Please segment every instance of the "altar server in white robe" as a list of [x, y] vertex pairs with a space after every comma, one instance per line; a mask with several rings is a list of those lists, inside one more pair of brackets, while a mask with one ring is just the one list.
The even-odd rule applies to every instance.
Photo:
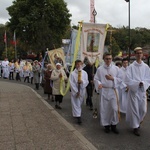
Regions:
[[70, 75], [70, 80], [69, 78], [71, 89], [71, 97], [72, 111], [73, 117], [76, 117], [77, 119], [77, 123], [80, 124], [82, 123], [81, 118], [81, 108], [82, 110], [81, 106], [84, 100], [86, 92], [86, 86], [88, 85], [89, 81], [88, 82], [88, 77], [87, 73], [83, 70], [82, 69], [82, 61], [80, 60], [76, 60], [75, 63], [75, 69]]
[[143, 53], [142, 48], [140, 47], [134, 48], [136, 59], [129, 67], [127, 73], [127, 75], [125, 81], [128, 87], [129, 87], [128, 96], [127, 110], [126, 115], [126, 119], [129, 123], [131, 127], [132, 129], [133, 127], [133, 132], [136, 136], [140, 136], [139, 129], [142, 122], [147, 112], [147, 102], [146, 91], [150, 85], [150, 71], [149, 66], [142, 61]]
[[127, 101], [128, 88], [124, 81], [125, 81], [127, 71], [129, 63], [128, 64], [128, 59], [126, 58], [125, 57], [122, 61], [122, 67], [120, 69], [121, 77], [122, 81], [121, 84], [118, 89], [119, 93], [119, 98], [120, 112], [125, 113], [126, 113]]
[[121, 80], [119, 76], [119, 68], [116, 66], [112, 64], [112, 55], [109, 53], [105, 53], [103, 57], [105, 63], [97, 69], [97, 71], [94, 77], [94, 81], [96, 90], [100, 93], [100, 121], [103, 127], [104, 125], [105, 129], [105, 132], [108, 133], [110, 132], [110, 127], [112, 131], [113, 132], [116, 134], [120, 133], [116, 127], [116, 126], [119, 122], [119, 104], [118, 93], [117, 89], [121, 82]]
[[9, 62], [7, 58], [5, 58], [2, 62], [3, 76], [4, 79], [7, 79], [9, 76]]

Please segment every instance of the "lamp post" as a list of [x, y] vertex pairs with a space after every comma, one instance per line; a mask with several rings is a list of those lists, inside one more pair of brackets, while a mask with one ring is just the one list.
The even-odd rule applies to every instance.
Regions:
[[128, 34], [129, 38], [128, 49], [128, 59], [130, 63], [130, 58], [131, 54], [130, 49], [131, 42], [131, 38], [130, 25], [130, 0], [125, 0], [128, 4], [128, 22], [129, 34], [128, 32], [129, 36]]

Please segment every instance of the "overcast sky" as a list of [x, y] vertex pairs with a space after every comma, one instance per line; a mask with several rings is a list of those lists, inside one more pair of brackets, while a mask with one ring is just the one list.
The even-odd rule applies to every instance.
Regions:
[[[97, 12], [96, 21], [98, 23], [108, 23], [112, 25], [114, 27], [128, 26], [128, 3], [124, 0], [95, 0], [95, 8]], [[131, 28], [140, 27], [145, 27], [149, 29], [150, 29], [150, 0], [131, 0], [130, 5], [131, 14], [130, 12], [131, 24]], [[89, 22], [90, 18], [90, 0], [65, 0], [65, 2], [67, 2], [69, 11], [72, 15], [71, 20], [72, 20], [71, 24], [73, 25], [77, 25], [78, 21], [84, 20], [82, 21], [87, 22]], [[0, 0], [0, 24], [5, 24], [6, 21], [8, 21], [9, 16], [7, 11], [6, 8], [11, 5], [13, 0]]]

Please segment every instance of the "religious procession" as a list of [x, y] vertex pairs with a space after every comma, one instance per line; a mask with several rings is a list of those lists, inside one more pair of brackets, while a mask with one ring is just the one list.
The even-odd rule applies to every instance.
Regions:
[[[86, 149], [90, 150], [103, 149], [110, 150], [114, 149], [122, 150], [135, 149], [139, 150], [149, 149], [149, 137], [150, 133], [149, 128], [149, 116], [150, 112], [148, 108], [150, 99], [150, 39], [149, 29], [138, 27], [134, 29], [130, 29], [130, 0], [123, 0], [129, 5], [129, 24], [117, 27], [124, 15], [123, 4], [107, 1], [98, 1], [99, 5], [105, 8], [102, 12], [110, 15], [110, 20], [108, 16], [102, 19], [100, 16], [96, 19], [97, 13], [94, 2], [94, 0], [90, 0], [90, 20], [82, 21], [77, 18], [77, 25], [71, 23], [72, 15], [67, 7], [75, 8], [75, 17], [81, 17], [86, 7], [87, 3], [82, 1], [76, 2], [64, 0], [65, 1], [53, 1], [49, 0], [43, 1], [15, 1], [7, 8], [10, 18], [6, 24], [1, 26], [0, 33], [4, 35], [0, 50], [0, 81], [1, 85], [0, 94], [0, 104], [1, 126], [6, 130], [0, 132], [0, 149], [4, 144], [6, 149], [18, 149], [62, 149]], [[113, 27], [111, 20], [115, 18], [115, 23], [117, 26]], [[138, 3], [133, 1], [136, 7], [133, 12], [136, 12]], [[105, 7], [106, 6], [113, 11], [107, 11]], [[78, 4], [82, 11], [78, 11]], [[142, 8], [143, 2], [138, 8]], [[10, 126], [5, 128], [8, 123]], [[5, 141], [2, 144], [1, 140]], [[141, 136], [143, 138], [136, 138]], [[74, 4], [69, 6], [68, 4]], [[143, 22], [149, 22], [144, 20]]]
[[[82, 104], [86, 104], [90, 109], [93, 113], [93, 118], [97, 118], [99, 116], [101, 125], [104, 127], [104, 131], [109, 134], [110, 130], [116, 134], [119, 134], [119, 129], [118, 131], [117, 126], [120, 120], [120, 113], [126, 114], [126, 120], [129, 124], [133, 131], [136, 136], [141, 136], [139, 131], [142, 123], [147, 112], [147, 90], [150, 85], [150, 70], [149, 66], [142, 61], [143, 52], [141, 47], [136, 47], [134, 50], [136, 58], [134, 62], [129, 65], [128, 59], [124, 58], [120, 64], [116, 63], [116, 64], [112, 61], [113, 59], [111, 53], [107, 52], [103, 53], [103, 63], [97, 67], [90, 62], [88, 58], [84, 61], [77, 59], [74, 63], [74, 69], [69, 73], [65, 67], [65, 65], [63, 57], [59, 57], [60, 49], [54, 53], [51, 50], [50, 53], [51, 59], [54, 54], [53, 60], [48, 63], [41, 61], [36, 60], [32, 62], [16, 60], [14, 63], [13, 59], [10, 63], [6, 57], [1, 63], [1, 75], [4, 79], [15, 80], [18, 82], [25, 82], [35, 85], [35, 90], [38, 90], [41, 85], [45, 94], [47, 94], [47, 99], [53, 102], [55, 101], [55, 109], [62, 109], [61, 104], [63, 100], [64, 95], [68, 92], [68, 88], [70, 88], [71, 98], [72, 116], [77, 119], [77, 123], [80, 125], [82, 122]], [[95, 93], [99, 95], [99, 103], [94, 109], [93, 102], [93, 98], [92, 98]]]

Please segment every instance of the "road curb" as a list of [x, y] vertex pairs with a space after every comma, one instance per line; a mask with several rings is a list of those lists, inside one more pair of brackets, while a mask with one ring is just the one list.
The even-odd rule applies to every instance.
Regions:
[[21, 86], [25, 86], [33, 91], [40, 100], [50, 109], [53, 114], [57, 117], [59, 121], [63, 123], [70, 131], [71, 132], [79, 139], [82, 144], [90, 150], [99, 150], [89, 141], [78, 131], [68, 122], [57, 112], [54, 108], [41, 97], [35, 90], [28, 86], [24, 85]]

